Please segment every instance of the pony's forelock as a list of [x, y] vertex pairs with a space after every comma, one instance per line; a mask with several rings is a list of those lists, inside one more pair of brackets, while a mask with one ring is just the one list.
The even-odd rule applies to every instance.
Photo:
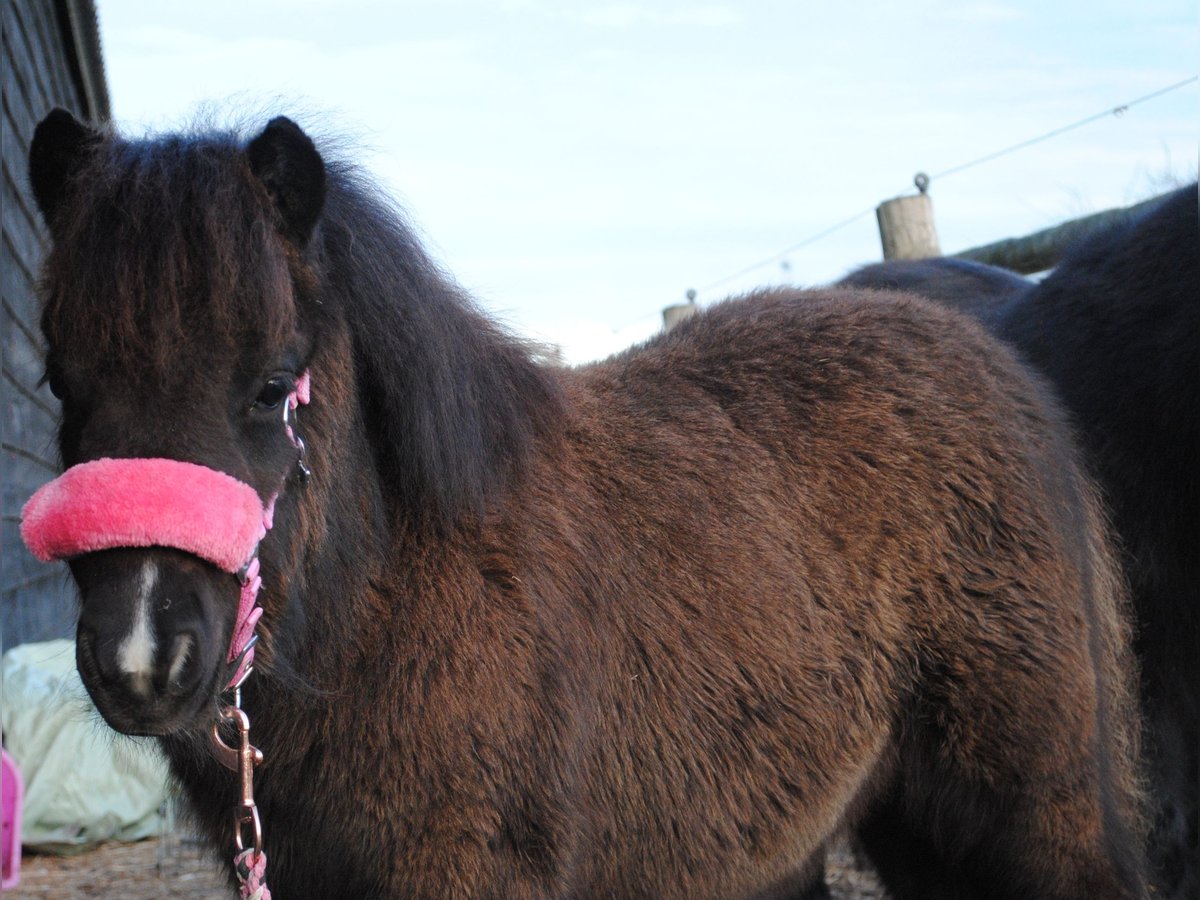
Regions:
[[273, 232], [271, 210], [245, 164], [240, 136], [230, 132], [203, 134], [184, 133], [131, 142], [107, 135], [78, 171], [55, 223], [54, 244], [43, 272], [43, 328], [51, 349], [66, 348], [72, 355], [86, 353], [97, 359], [136, 359], [158, 378], [187, 358], [195, 333], [215, 334], [224, 346], [251, 341], [277, 347], [296, 326], [286, 250]]

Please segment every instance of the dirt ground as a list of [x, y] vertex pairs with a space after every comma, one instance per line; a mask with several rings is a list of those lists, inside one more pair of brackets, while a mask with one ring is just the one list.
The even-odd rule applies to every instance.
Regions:
[[82, 900], [88, 898], [143, 900], [161, 900], [167, 898], [182, 900], [231, 900], [235, 895], [226, 885], [223, 873], [194, 838], [150, 839], [136, 843], [108, 843], [90, 851], [71, 856], [27, 855], [23, 857], [20, 883], [16, 890], [4, 894], [14, 900]]
[[[223, 874], [193, 838], [184, 837], [165, 840], [154, 839], [132, 844], [109, 843], [92, 851], [69, 857], [27, 856], [23, 859], [21, 882], [17, 890], [4, 894], [14, 900], [81, 900], [94, 898], [132, 900], [229, 900], [236, 895], [226, 887]], [[839, 847], [831, 859], [828, 876], [834, 900], [882, 900], [886, 896], [872, 875], [857, 871], [847, 849]]]

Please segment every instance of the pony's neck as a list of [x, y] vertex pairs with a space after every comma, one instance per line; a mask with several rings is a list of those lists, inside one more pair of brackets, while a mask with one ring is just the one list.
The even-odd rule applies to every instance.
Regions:
[[[466, 295], [439, 272], [395, 213], [379, 205], [345, 173], [334, 169], [324, 216], [311, 248], [317, 287], [299, 300], [315, 336], [313, 403], [299, 421], [315, 476], [298, 511], [300, 548], [277, 638], [279, 678], [286, 678], [289, 667], [303, 680], [322, 682], [365, 637], [354, 629], [376, 628], [412, 586], [385, 561], [435, 557], [490, 516], [508, 514], [533, 455], [548, 452], [564, 430], [565, 410], [556, 374], [532, 361], [527, 347], [481, 314]], [[322, 424], [305, 434], [307, 416], [323, 416]]]

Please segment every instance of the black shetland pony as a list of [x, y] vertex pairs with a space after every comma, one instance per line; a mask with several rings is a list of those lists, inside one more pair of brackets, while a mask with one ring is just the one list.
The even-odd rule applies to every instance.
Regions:
[[[772, 292], [722, 304], [642, 347], [577, 371], [541, 368], [436, 271], [395, 214], [345, 166], [325, 161], [298, 126], [280, 117], [246, 144], [229, 134], [192, 134], [131, 143], [54, 112], [38, 128], [30, 161], [33, 187], [54, 239], [43, 277], [49, 381], [63, 402], [62, 461], [157, 457], [215, 468], [266, 494], [287, 477], [262, 549], [262, 639], [243, 703], [266, 761], [254, 778], [275, 897], [791, 897], [809, 887], [824, 844], [886, 799], [940, 856], [958, 897], [1143, 898], [1136, 736], [1122, 595], [1097, 503], [1055, 406], [1012, 355], [966, 318], [924, 302], [850, 291]], [[217, 850], [231, 846], [237, 781], [206, 752], [230, 666], [224, 661], [237, 608], [237, 579], [179, 550], [118, 548], [84, 554], [71, 563], [81, 594], [80, 671], [100, 711], [116, 730], [157, 736]], [[294, 477], [295, 446], [270, 408], [308, 372], [313, 400], [299, 414], [312, 480]], [[146, 667], [131, 675], [122, 647], [140, 628]], [[186, 635], [191, 654], [153, 655]]]
[[844, 284], [911, 290], [974, 315], [1051, 380], [1077, 425], [1087, 460], [1101, 487], [1121, 542], [1136, 618], [1134, 646], [1139, 661], [1152, 818], [1149, 853], [1157, 897], [1191, 900], [1200, 896], [1200, 850], [1198, 818], [1200, 799], [1200, 418], [1200, 219], [1196, 184], [1175, 191], [1155, 208], [1080, 242], [1042, 283], [1033, 285], [1005, 270], [973, 264], [974, 281], [962, 280], [962, 261], [944, 259], [876, 264], [853, 273]]
[[1023, 295], [1034, 284], [1030, 280], [1007, 270], [966, 260], [942, 257], [928, 259], [892, 261], [867, 265], [845, 277], [839, 284], [846, 286], [916, 292], [927, 298], [943, 302], [979, 320], [991, 329], [997, 325], [1009, 302]]

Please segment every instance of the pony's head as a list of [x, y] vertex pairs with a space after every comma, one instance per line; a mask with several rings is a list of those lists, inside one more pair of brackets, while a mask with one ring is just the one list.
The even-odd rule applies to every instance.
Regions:
[[[316, 260], [311, 241], [324, 202], [326, 167], [309, 138], [288, 119], [276, 119], [247, 144], [228, 134], [128, 142], [84, 125], [58, 109], [38, 126], [30, 154], [32, 190], [53, 238], [42, 279], [48, 384], [62, 404], [60, 451], [66, 473], [31, 500], [24, 522], [28, 544], [41, 557], [67, 559], [81, 592], [77, 667], [102, 716], [118, 731], [161, 735], [199, 727], [213, 720], [216, 700], [241, 668], [259, 556], [267, 578], [286, 584], [303, 478], [295, 414], [314, 366]], [[285, 527], [269, 531], [276, 512]]]
[[[297, 675], [310, 687], [338, 677], [331, 648], [369, 638], [374, 629], [351, 614], [357, 597], [367, 610], [371, 564], [381, 567], [388, 542], [435, 539], [478, 522], [522, 473], [535, 436], [561, 434], [563, 406], [557, 380], [533, 362], [525, 345], [489, 322], [425, 254], [397, 212], [346, 163], [324, 160], [308, 136], [287, 118], [275, 118], [252, 140], [207, 131], [131, 142], [87, 127], [58, 110], [39, 124], [31, 151], [31, 185], [53, 239], [42, 281], [47, 383], [63, 404], [58, 443], [67, 472], [31, 510], [34, 552], [68, 560], [83, 599], [77, 641], [80, 671], [102, 714], [119, 731], [165, 734], [197, 727], [215, 717], [215, 701], [236, 673], [248, 602], [239, 578], [258, 538], [262, 575], [259, 669]], [[307, 439], [314, 478], [305, 485], [298, 438]], [[305, 407], [310, 373], [314, 402]]]

